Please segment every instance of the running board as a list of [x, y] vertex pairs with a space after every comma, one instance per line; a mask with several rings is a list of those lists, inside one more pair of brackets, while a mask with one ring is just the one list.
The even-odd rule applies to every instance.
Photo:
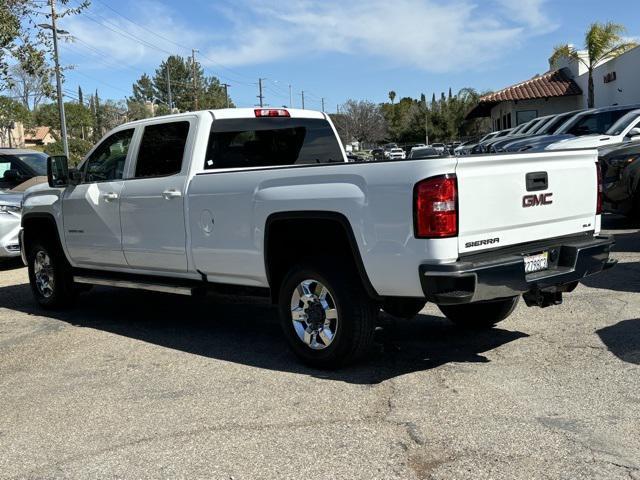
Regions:
[[194, 288], [189, 286], [144, 280], [129, 280], [103, 277], [79, 276], [74, 276], [74, 282], [82, 284], [98, 285], [124, 288], [137, 289], [192, 296]]

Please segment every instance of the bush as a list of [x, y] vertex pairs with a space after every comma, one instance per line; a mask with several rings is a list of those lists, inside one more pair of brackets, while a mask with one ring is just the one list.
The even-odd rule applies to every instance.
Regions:
[[[93, 146], [92, 142], [85, 140], [73, 138], [68, 138], [69, 150], [69, 166], [76, 167]], [[51, 155], [64, 155], [64, 149], [61, 141], [60, 141], [47, 145], [44, 149], [44, 153]]]

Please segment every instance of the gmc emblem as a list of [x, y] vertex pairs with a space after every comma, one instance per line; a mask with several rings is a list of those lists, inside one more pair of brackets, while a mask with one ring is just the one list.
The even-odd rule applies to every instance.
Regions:
[[542, 194], [537, 194], [527, 195], [523, 196], [522, 203], [523, 208], [532, 207], [542, 205], [549, 205], [553, 203], [552, 197], [553, 193], [546, 193]]

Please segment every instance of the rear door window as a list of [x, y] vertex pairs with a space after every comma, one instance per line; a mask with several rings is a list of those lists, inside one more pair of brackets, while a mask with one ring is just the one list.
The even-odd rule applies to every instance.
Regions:
[[255, 119], [231, 119], [214, 121], [210, 135], [204, 168], [209, 169], [265, 167], [310, 164], [319, 164], [344, 162], [341, 147], [328, 121], [319, 119], [257, 118]]
[[156, 177], [175, 175], [181, 171], [190, 125], [189, 121], [179, 121], [145, 126], [137, 158], [135, 173], [135, 178]]

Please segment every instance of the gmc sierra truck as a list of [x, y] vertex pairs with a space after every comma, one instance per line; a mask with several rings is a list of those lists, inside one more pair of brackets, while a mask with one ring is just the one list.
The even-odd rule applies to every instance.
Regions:
[[449, 319], [467, 328], [488, 328], [509, 316], [521, 295], [529, 306], [547, 306], [561, 303], [563, 293], [572, 291], [582, 278], [613, 266], [608, 255], [614, 240], [599, 234], [601, 201], [596, 152], [587, 150], [361, 163], [348, 163], [333, 125], [327, 114], [307, 110], [267, 109], [227, 109], [179, 114], [133, 122], [117, 127], [99, 142], [76, 169], [69, 169], [66, 157], [51, 157], [48, 162], [48, 184], [31, 188], [24, 197], [20, 242], [34, 297], [46, 309], [66, 306], [89, 285], [107, 285], [199, 296], [212, 291], [267, 295], [278, 305], [283, 331], [293, 351], [303, 360], [318, 367], [337, 367], [362, 356], [371, 345], [380, 308], [392, 315], [413, 318], [428, 301], [436, 304]]

